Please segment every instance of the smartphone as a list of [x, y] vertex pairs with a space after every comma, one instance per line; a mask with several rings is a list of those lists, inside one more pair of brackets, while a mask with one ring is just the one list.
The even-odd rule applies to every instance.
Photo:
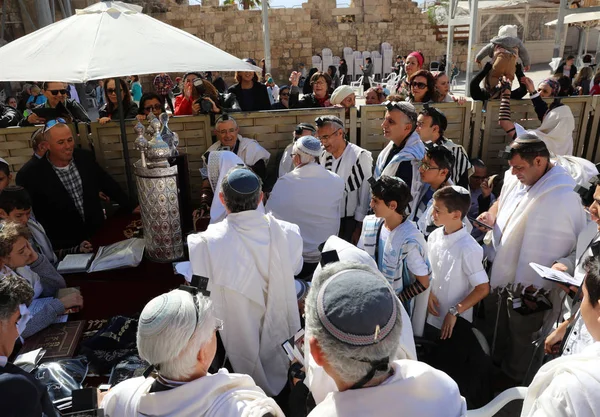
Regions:
[[468, 219], [475, 224], [481, 227], [485, 228], [489, 230], [493, 230], [493, 227], [478, 220], [474, 218], [469, 216]]

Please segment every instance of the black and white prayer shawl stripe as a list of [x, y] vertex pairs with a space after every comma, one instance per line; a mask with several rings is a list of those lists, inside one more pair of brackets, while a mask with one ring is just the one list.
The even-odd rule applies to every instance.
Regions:
[[443, 142], [444, 146], [451, 151], [455, 158], [455, 162], [453, 166], [450, 178], [454, 184], [458, 184], [460, 180], [462, 175], [473, 168], [468, 156], [461, 145], [457, 145], [450, 140], [446, 138], [440, 138]]
[[360, 155], [367, 151], [348, 142], [347, 149], [338, 160], [335, 168], [333, 155], [323, 150], [320, 160], [328, 171], [333, 172], [341, 176], [339, 172], [342, 165], [347, 166], [351, 164], [350, 174], [344, 179], [345, 185], [345, 205], [341, 217], [353, 216], [355, 211], [359, 204], [360, 195], [355, 198], [350, 198], [351, 194], [358, 193], [361, 186], [364, 182], [372, 176], [372, 172], [365, 167], [362, 167], [360, 161]]

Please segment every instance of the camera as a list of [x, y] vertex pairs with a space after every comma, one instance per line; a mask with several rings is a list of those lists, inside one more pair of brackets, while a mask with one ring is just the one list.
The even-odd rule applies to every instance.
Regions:
[[195, 101], [195, 104], [199, 104], [200, 106], [200, 113], [205, 114], [209, 114], [212, 110], [212, 103], [208, 100], [205, 99], [210, 97], [208, 96], [210, 95], [205, 94]]

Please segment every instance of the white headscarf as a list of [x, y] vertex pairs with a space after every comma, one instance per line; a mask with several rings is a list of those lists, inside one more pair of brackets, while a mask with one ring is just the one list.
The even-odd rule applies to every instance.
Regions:
[[239, 165], [245, 166], [243, 161], [234, 153], [230, 151], [213, 151], [209, 153], [208, 162], [208, 179], [214, 194], [210, 212], [210, 224], [216, 223], [222, 220], [226, 217], [226, 209], [219, 198], [219, 194], [221, 190], [221, 184], [224, 177], [230, 169]]

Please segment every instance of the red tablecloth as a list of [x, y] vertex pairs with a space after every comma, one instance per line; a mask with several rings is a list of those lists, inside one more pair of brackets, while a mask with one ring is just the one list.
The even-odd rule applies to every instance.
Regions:
[[[177, 287], [184, 282], [181, 277], [174, 274], [172, 263], [157, 263], [144, 258], [138, 267], [90, 273], [65, 274], [64, 277], [69, 287], [80, 287], [84, 300], [84, 307], [80, 313], [71, 315], [70, 320], [87, 320], [109, 318], [118, 314], [130, 316], [140, 312], [148, 301], [157, 296]], [[111, 217], [92, 241], [95, 248], [127, 239], [123, 232], [132, 221], [140, 219], [139, 215]]]

